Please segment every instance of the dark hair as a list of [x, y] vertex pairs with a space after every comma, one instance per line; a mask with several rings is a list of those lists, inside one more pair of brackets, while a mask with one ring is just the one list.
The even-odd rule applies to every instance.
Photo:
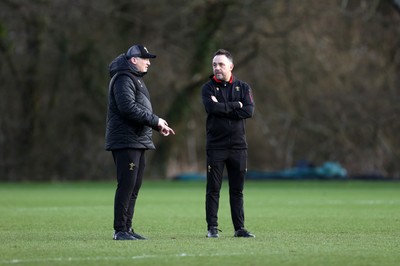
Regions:
[[221, 49], [217, 50], [214, 54], [214, 56], [221, 55], [225, 55], [233, 64], [233, 58], [232, 54], [228, 51], [224, 49]]

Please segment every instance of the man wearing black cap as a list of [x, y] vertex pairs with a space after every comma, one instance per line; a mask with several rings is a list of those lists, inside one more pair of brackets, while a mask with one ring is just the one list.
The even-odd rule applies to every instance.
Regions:
[[234, 237], [256, 237], [245, 229], [244, 224], [243, 192], [245, 176], [247, 169], [247, 144], [245, 134], [245, 119], [253, 117], [254, 106], [251, 89], [249, 85], [233, 76], [232, 71], [234, 66], [232, 55], [224, 49], [220, 49], [214, 55], [212, 62], [213, 71], [214, 75], [210, 76], [210, 80], [202, 86], [202, 99], [207, 115], [206, 127], [207, 141], [206, 147], [207, 151], [207, 174], [206, 197], [206, 217], [208, 233], [206, 237], [213, 238], [219, 238], [218, 219], [218, 213], [220, 192], [222, 181], [224, 166], [226, 166], [228, 175], [231, 216], [234, 228]]
[[112, 152], [114, 162], [116, 166], [117, 178], [117, 185], [114, 202], [114, 240], [129, 240], [146, 239], [146, 238], [134, 232], [132, 225], [135, 204], [142, 182], [145, 165], [145, 151], [151, 149], [155, 149], [152, 139], [152, 129], [159, 131], [162, 135], [167, 136], [176, 133], [169, 127], [167, 122], [153, 113], [149, 93], [142, 78], [147, 72], [150, 65], [150, 58], [156, 58], [156, 55], [152, 54], [141, 44], [131, 46], [126, 53], [120, 55], [113, 60], [109, 67], [111, 78], [109, 88], [105, 149]]

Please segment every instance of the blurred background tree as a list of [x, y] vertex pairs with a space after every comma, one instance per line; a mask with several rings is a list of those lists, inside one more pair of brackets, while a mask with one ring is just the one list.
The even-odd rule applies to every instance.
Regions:
[[114, 178], [114, 167], [110, 153], [104, 151], [105, 121], [109, 75], [107, 66], [117, 55], [126, 51], [133, 43], [142, 43], [157, 55], [145, 79], [151, 94], [155, 112], [166, 119], [178, 133], [174, 137], [162, 138], [156, 132], [154, 138], [158, 151], [148, 153], [148, 178], [168, 178], [182, 172], [204, 172], [205, 158], [205, 112], [200, 99], [200, 88], [212, 73], [211, 64], [213, 51], [223, 47], [233, 52], [235, 63], [234, 74], [252, 85], [256, 104], [256, 115], [246, 123], [249, 146], [249, 170], [277, 170], [294, 166], [298, 160], [307, 160], [317, 165], [329, 160], [338, 162], [347, 169], [350, 175], [376, 174], [393, 178], [400, 178], [400, 119], [400, 0], [335, 0], [331, 1], [255, 0], [132, 1], [92, 0], [0, 0], [0, 180], [7, 181], [30, 180], [97, 180]]

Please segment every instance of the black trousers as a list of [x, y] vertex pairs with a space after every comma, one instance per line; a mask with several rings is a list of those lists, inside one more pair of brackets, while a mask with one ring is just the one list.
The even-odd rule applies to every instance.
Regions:
[[114, 205], [114, 230], [119, 231], [128, 231], [132, 226], [132, 222], [136, 200], [141, 186], [145, 167], [145, 150], [131, 149], [112, 150], [114, 162], [116, 166], [117, 176], [117, 182], [118, 182], [115, 194]]
[[235, 230], [237, 230], [244, 227], [244, 217], [243, 196], [244, 182], [247, 169], [247, 150], [207, 150], [207, 175], [206, 198], [206, 219], [208, 227], [209, 228], [213, 226], [218, 226], [218, 215], [220, 192], [222, 184], [224, 166], [226, 166], [228, 175], [231, 216], [232, 222]]

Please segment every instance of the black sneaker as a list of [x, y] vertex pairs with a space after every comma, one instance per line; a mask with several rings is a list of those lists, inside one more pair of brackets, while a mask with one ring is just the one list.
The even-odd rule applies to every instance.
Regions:
[[139, 240], [147, 240], [147, 238], [136, 233], [134, 231], [131, 227], [128, 232], [130, 235]]
[[209, 229], [206, 237], [209, 238], [218, 238], [219, 236], [218, 231], [221, 232], [223, 232], [216, 227], [210, 227]]
[[114, 233], [113, 240], [137, 240], [137, 238], [136, 238], [127, 232], [121, 231], [119, 231]]
[[254, 239], [255, 235], [247, 231], [246, 229], [242, 228], [243, 229], [236, 230], [234, 234], [234, 237], [242, 237], [249, 238], [253, 237]]

